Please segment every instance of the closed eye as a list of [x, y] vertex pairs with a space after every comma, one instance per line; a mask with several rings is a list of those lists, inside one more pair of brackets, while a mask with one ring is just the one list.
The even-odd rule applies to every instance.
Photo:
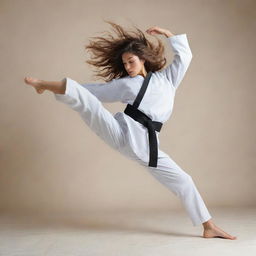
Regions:
[[[130, 63], [134, 63], [134, 61], [130, 61], [132, 62], [128, 62]], [[127, 63], [122, 63], [125, 65]]]

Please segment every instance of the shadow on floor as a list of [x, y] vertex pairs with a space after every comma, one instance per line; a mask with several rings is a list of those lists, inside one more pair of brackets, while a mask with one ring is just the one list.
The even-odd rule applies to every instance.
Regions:
[[[107, 218], [103, 216], [92, 217], [84, 216], [84, 219], [71, 217], [60, 218], [56, 218], [37, 216], [39, 217], [32, 216], [20, 217], [8, 216], [1, 218], [1, 223], [2, 227], [8, 228], [8, 230], [13, 229], [18, 230], [16, 229], [36, 230], [34, 229], [47, 230], [52, 229], [56, 231], [60, 231], [63, 230], [68, 231], [68, 230], [72, 231], [77, 230], [90, 232], [88, 231], [105, 232], [127, 232], [144, 234], [154, 234], [166, 236], [179, 237], [201, 237], [201, 236], [192, 234], [188, 234], [177, 231], [172, 231], [171, 222], [170, 223], [170, 227], [166, 227], [166, 224], [162, 229], [163, 223], [160, 222], [159, 226], [155, 223], [158, 221], [153, 219], [151, 223], [147, 217], [147, 221], [142, 220], [144, 219], [133, 217], [127, 219], [123, 217], [121, 218], [114, 215], [110, 218], [110, 217]], [[171, 231], [165, 231], [166, 228]], [[3, 219], [5, 218], [5, 222]]]

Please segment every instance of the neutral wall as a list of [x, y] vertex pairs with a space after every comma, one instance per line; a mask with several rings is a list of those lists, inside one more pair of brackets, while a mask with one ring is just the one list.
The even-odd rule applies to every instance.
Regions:
[[[77, 113], [54, 99], [54, 95], [50, 91], [40, 95], [22, 81], [26, 75], [46, 80], [59, 80], [65, 77], [69, 77], [79, 82], [103, 82], [93, 80], [93, 71], [85, 62], [89, 57], [82, 46], [88, 43], [89, 37], [99, 35], [102, 31], [111, 29], [102, 19], [110, 19], [127, 28], [135, 25], [144, 30], [155, 25], [166, 28], [176, 34], [187, 33], [193, 56], [191, 64], [176, 94], [173, 114], [162, 130], [160, 136], [160, 147], [167, 153], [188, 173], [192, 176], [207, 206], [235, 206], [256, 205], [255, 182], [255, 133], [256, 127], [255, 114], [255, 97], [256, 93], [255, 80], [255, 1], [221, 1], [180, 0], [138, 1], [96, 1], [74, 0], [70, 1], [50, 0], [0, 0], [1, 45], [0, 52], [1, 83], [0, 170], [0, 208], [2, 212], [23, 213], [82, 213], [87, 211], [116, 210], [178, 209], [182, 207], [179, 200], [168, 190], [150, 175], [147, 169], [127, 159], [106, 145], [83, 122]], [[123, 110], [125, 106], [120, 103], [104, 104], [112, 113]], [[163, 36], [159, 36], [166, 45], [166, 54], [169, 65], [173, 55]]]

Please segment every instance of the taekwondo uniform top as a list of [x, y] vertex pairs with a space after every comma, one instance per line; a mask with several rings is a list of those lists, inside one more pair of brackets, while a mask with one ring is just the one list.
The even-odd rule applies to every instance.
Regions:
[[[180, 34], [165, 38], [174, 52], [174, 58], [171, 64], [162, 70], [153, 72], [147, 87], [147, 89], [139, 105], [138, 109], [154, 121], [163, 123], [167, 121], [171, 115], [173, 108], [175, 93], [187, 70], [192, 58], [192, 54], [188, 42], [186, 34]], [[142, 75], [138, 75], [133, 77], [128, 76], [121, 78], [114, 79], [109, 82], [101, 83], [92, 83], [80, 84], [88, 90], [102, 102], [120, 102], [132, 105], [142, 86], [144, 79]], [[125, 135], [126, 146], [135, 153], [138, 158], [145, 162], [149, 162], [149, 146], [148, 129], [143, 125], [132, 118], [123, 112], [118, 112], [113, 116], [119, 123]], [[156, 131], [157, 143], [159, 146], [159, 132]]]

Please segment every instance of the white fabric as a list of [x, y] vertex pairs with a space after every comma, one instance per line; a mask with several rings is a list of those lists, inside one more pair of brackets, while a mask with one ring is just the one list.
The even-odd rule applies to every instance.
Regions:
[[[63, 79], [66, 81], [66, 89], [65, 94], [54, 94], [56, 99], [66, 104], [74, 110], [78, 112], [86, 124], [103, 140], [110, 146], [131, 159], [135, 160], [148, 169], [152, 175], [180, 198], [184, 205], [194, 225], [197, 225], [210, 219], [211, 217], [201, 197], [195, 186], [191, 177], [185, 172], [165, 153], [159, 149], [158, 152], [158, 164], [157, 168], [148, 166], [149, 158], [149, 151], [148, 132], [146, 127], [135, 121], [123, 112], [118, 112], [113, 115], [104, 107], [101, 102], [114, 102], [119, 101], [126, 104], [133, 104], [134, 101], [143, 83], [144, 77], [138, 74], [135, 78], [128, 76], [123, 78], [115, 79], [107, 83], [80, 84], [67, 77]], [[187, 70], [192, 58], [192, 54], [188, 42], [186, 34], [181, 34], [166, 38], [174, 52], [174, 59], [172, 63], [164, 69], [153, 73], [150, 80], [145, 94], [138, 108], [147, 115], [154, 121], [165, 122], [170, 118], [173, 108], [175, 93], [183, 78]], [[159, 145], [159, 133], [157, 132], [158, 147]]]

